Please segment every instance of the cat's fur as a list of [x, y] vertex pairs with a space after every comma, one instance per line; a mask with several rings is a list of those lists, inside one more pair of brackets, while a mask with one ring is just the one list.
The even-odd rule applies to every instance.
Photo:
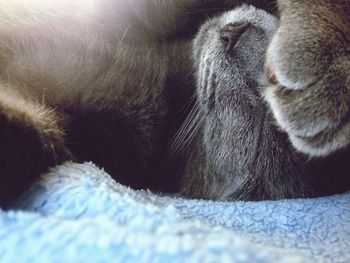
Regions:
[[[190, 148], [189, 161], [187, 162], [181, 188], [187, 196], [208, 197], [212, 199], [228, 199], [251, 200], [291, 198], [323, 195], [349, 189], [350, 181], [347, 174], [350, 167], [344, 159], [348, 153], [341, 153], [331, 158], [320, 160], [310, 160], [304, 155], [295, 151], [285, 134], [277, 128], [273, 117], [260, 96], [270, 88], [265, 78], [264, 61], [266, 49], [275, 32], [277, 21], [265, 12], [246, 6], [209, 20], [201, 29], [194, 42], [193, 56], [195, 61], [199, 115], [200, 122], [197, 136]], [[222, 39], [227, 36], [227, 29], [233, 36], [233, 45]], [[237, 37], [232, 32], [239, 31], [245, 23], [251, 24]]]
[[[118, 181], [136, 188], [157, 185], [159, 180], [152, 181], [162, 163], [160, 159], [167, 150], [167, 144], [187, 113], [179, 109], [188, 102], [194, 91], [191, 58], [191, 41], [201, 23], [210, 15], [238, 5], [243, 1], [189, 0], [171, 1], [145, 0], [92, 0], [86, 1], [48, 0], [19, 0], [13, 1], [1, 0], [0, 5], [0, 126], [0, 153], [2, 162], [0, 166], [0, 203], [4, 204], [18, 195], [41, 173], [54, 164], [70, 159], [81, 161], [92, 160], [112, 174]], [[169, 187], [173, 188], [174, 183], [169, 180]]]
[[[208, 198], [272, 199], [339, 192], [346, 189], [347, 184], [339, 182], [345, 178], [334, 178], [334, 184], [324, 183], [321, 175], [315, 180], [310, 176], [304, 176], [305, 157], [296, 153], [288, 144], [287, 137], [273, 126], [267, 130], [272, 133], [262, 141], [266, 144], [274, 144], [275, 134], [281, 143], [276, 152], [263, 151], [259, 164], [268, 164], [257, 170], [251, 169], [250, 162], [244, 163], [242, 157], [230, 154], [222, 159], [213, 155], [214, 166], [203, 158], [203, 146], [211, 144], [200, 136], [204, 130], [202, 121], [190, 147], [175, 141], [175, 151], [168, 151], [168, 144], [191, 109], [199, 110], [191, 98], [196, 85], [191, 57], [191, 43], [197, 29], [206, 18], [220, 11], [232, 8], [245, 1], [189, 0], [164, 1], [150, 0], [96, 0], [82, 1], [50, 0], [13, 1], [1, 0], [0, 5], [0, 153], [2, 162], [0, 166], [0, 204], [6, 204], [27, 187], [36, 177], [50, 166], [68, 159], [79, 161], [92, 160], [112, 174], [118, 181], [136, 188], [151, 187], [163, 190], [177, 190], [180, 179], [182, 192], [191, 196]], [[278, 65], [270, 58], [269, 63], [279, 81]], [[266, 90], [266, 99], [271, 103], [273, 112], [278, 115], [271, 98]], [[253, 95], [252, 99], [264, 109], [264, 103]], [[334, 156], [331, 161], [344, 164], [340, 156]], [[228, 118], [225, 125], [218, 128], [230, 128], [232, 118]], [[340, 174], [341, 165], [333, 165], [334, 173]], [[327, 174], [321, 165], [328, 162], [324, 159], [317, 168]], [[252, 147], [256, 147], [256, 137], [252, 134]], [[284, 167], [285, 156], [293, 158]], [[219, 151], [231, 151], [230, 144]], [[257, 93], [253, 82], [250, 93]], [[213, 123], [218, 121], [225, 122], [225, 118], [213, 119]], [[249, 143], [236, 137], [237, 143]], [[179, 139], [189, 139], [180, 135], [174, 136]], [[207, 171], [197, 173], [202, 166]], [[281, 8], [281, 19], [286, 16]], [[284, 42], [276, 38], [273, 43]], [[270, 47], [269, 58], [273, 52]], [[284, 176], [285, 168], [289, 172]], [[235, 178], [235, 172], [241, 177]]]
[[350, 117], [349, 113], [350, 93], [350, 0], [324, 0], [320, 1], [314, 0], [305, 1], [289, 0], [278, 0], [281, 15], [280, 26], [270, 45], [267, 56], [267, 66], [274, 79], [273, 85], [266, 90], [265, 97], [269, 104], [280, 127], [287, 132], [292, 143], [299, 150], [311, 156], [326, 156], [349, 145], [350, 141]]

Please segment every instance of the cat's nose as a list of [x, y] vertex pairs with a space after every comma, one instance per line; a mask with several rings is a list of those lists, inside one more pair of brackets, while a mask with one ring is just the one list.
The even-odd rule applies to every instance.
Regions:
[[220, 37], [226, 51], [230, 51], [235, 45], [238, 40], [241, 36], [251, 25], [251, 23], [247, 22], [242, 22], [240, 23], [228, 24], [223, 27], [220, 31]]

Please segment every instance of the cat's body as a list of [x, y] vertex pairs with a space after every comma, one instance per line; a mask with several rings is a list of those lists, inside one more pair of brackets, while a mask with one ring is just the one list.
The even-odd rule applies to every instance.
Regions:
[[195, 89], [191, 74], [193, 70], [190, 63], [191, 41], [201, 22], [213, 8], [221, 10], [226, 1], [177, 1], [170, 4], [151, 0], [131, 1], [81, 1], [74, 4], [63, 0], [39, 1], [19, 1], [11, 2], [3, 0], [1, 4], [0, 17], [1, 89], [0, 93], [1, 117], [1, 159], [5, 161], [0, 168], [0, 200], [9, 200], [16, 196], [40, 174], [50, 166], [72, 158], [78, 161], [92, 160], [112, 174], [120, 182], [136, 187], [146, 186], [145, 181], [149, 182], [148, 174], [156, 174], [154, 163], [159, 163], [158, 157], [166, 153], [166, 145], [180, 124], [182, 119], [167, 120], [179, 113], [181, 107], [188, 102]]
[[[278, 166], [266, 166], [266, 170], [276, 168], [277, 177], [268, 178], [250, 171], [251, 179], [236, 186], [225, 185], [226, 190], [213, 187], [213, 182], [223, 182], [216, 179], [227, 175], [220, 175], [213, 180], [202, 180], [206, 173], [191, 177], [192, 173], [207, 165], [202, 163], [201, 154], [193, 155], [198, 145], [202, 147], [204, 141], [196, 136], [197, 146], [191, 144], [190, 151], [169, 151], [167, 146], [192, 108], [194, 103], [191, 98], [196, 89], [195, 68], [191, 59], [192, 43], [195, 33], [207, 15], [238, 5], [242, 1], [178, 1], [166, 2], [151, 0], [127, 1], [83, 1], [73, 4], [63, 0], [49, 0], [44, 4], [41, 0], [8, 2], [4, 0], [0, 5], [0, 76], [1, 80], [0, 97], [0, 157], [3, 161], [0, 167], [0, 200], [2, 204], [15, 197], [28, 186], [38, 175], [49, 167], [64, 160], [93, 161], [107, 170], [120, 182], [136, 187], [152, 187], [164, 190], [177, 190], [182, 174], [181, 191], [190, 196], [208, 198], [274, 199], [288, 197], [311, 196], [315, 194], [316, 184], [325, 179], [321, 175], [318, 181], [297, 172], [290, 180], [284, 180]], [[335, 184], [316, 194], [332, 193], [346, 190], [347, 184]], [[281, 152], [293, 152], [285, 135], [281, 133], [283, 145], [289, 145]], [[233, 194], [243, 187], [246, 194]], [[295, 169], [299, 170], [297, 163], [289, 173], [291, 177]], [[233, 172], [231, 162], [226, 173]], [[306, 160], [301, 156], [302, 168]], [[261, 180], [270, 187], [262, 187]], [[269, 160], [272, 156], [263, 156]], [[293, 187], [295, 183], [301, 187]]]

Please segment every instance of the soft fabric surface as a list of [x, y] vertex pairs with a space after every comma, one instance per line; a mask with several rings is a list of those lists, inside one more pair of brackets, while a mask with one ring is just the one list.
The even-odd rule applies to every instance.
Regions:
[[219, 202], [188, 200], [172, 197], [161, 197], [146, 191], [134, 191], [116, 183], [105, 173], [91, 164], [78, 164], [68, 163], [53, 170], [42, 178], [35, 187], [18, 202], [18, 211], [0, 212], [0, 262], [168, 262], [350, 262], [350, 194], [317, 199], [251, 203], [235, 202]]

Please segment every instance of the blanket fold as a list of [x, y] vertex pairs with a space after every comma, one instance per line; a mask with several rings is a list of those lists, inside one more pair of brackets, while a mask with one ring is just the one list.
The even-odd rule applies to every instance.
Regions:
[[53, 169], [39, 180], [32, 189], [20, 198], [12, 211], [0, 211], [0, 262], [345, 262], [350, 262], [350, 193], [325, 198], [268, 202], [218, 202], [199, 200], [187, 200], [181, 198], [157, 195], [147, 191], [136, 191], [121, 185], [112, 180], [109, 175], [90, 163], [81, 164], [67, 163]]

